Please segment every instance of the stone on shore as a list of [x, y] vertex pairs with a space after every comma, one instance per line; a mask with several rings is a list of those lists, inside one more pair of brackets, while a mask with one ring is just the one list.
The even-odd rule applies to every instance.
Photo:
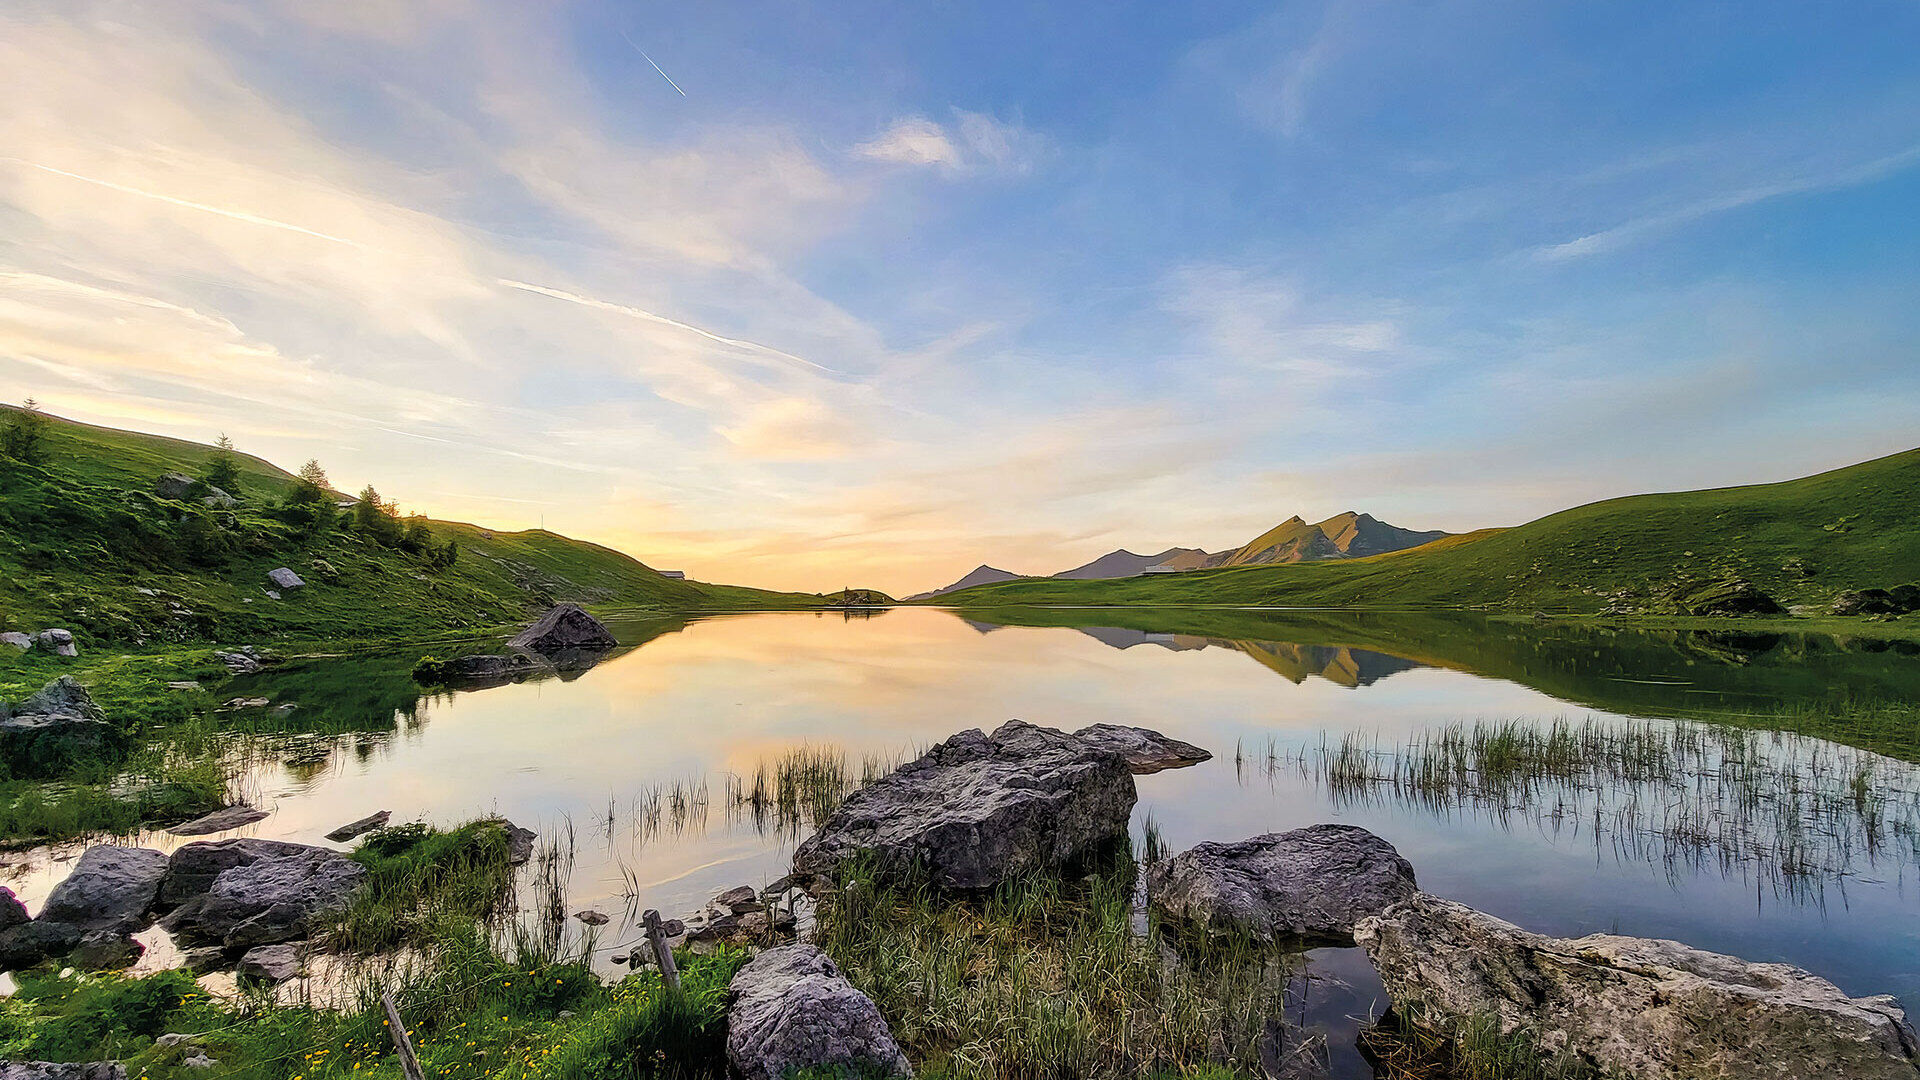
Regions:
[[236, 970], [239, 976], [273, 984], [284, 982], [298, 975], [301, 970], [301, 959], [297, 948], [290, 944], [260, 945], [250, 949], [241, 957]]
[[977, 729], [966, 730], [933, 747], [926, 755], [850, 794], [820, 830], [797, 848], [792, 865], [797, 874], [822, 876], [856, 855], [872, 854], [878, 873], [900, 879], [922, 868], [939, 888], [980, 891], [1029, 872], [1069, 872], [1124, 841], [1137, 792], [1125, 758], [1064, 733], [1014, 720], [987, 736]]
[[117, 971], [134, 965], [145, 951], [145, 946], [124, 932], [113, 930], [97, 930], [85, 934], [67, 956], [67, 964], [83, 971]]
[[28, 922], [30, 918], [24, 905], [10, 888], [0, 886], [0, 932]]
[[1417, 1008], [1444, 1018], [1496, 1017], [1503, 1031], [1527, 1030], [1546, 1052], [1575, 1054], [1606, 1069], [1646, 1080], [1723, 1077], [1763, 1080], [1913, 1080], [1920, 1065], [1920, 1050], [1896, 1000], [1887, 996], [1850, 998], [1829, 981], [1784, 964], [1755, 963], [1674, 942], [1599, 934], [1572, 940], [1541, 936], [1452, 901], [1421, 894], [1359, 924], [1354, 935], [1368, 953], [1398, 1009]]
[[335, 842], [345, 842], [366, 833], [385, 826], [391, 818], [391, 811], [381, 810], [374, 813], [343, 825], [325, 834], [327, 840]]
[[509, 641], [511, 647], [530, 651], [548, 657], [610, 649], [617, 644], [613, 635], [604, 625], [577, 605], [561, 604], [552, 608], [530, 627]]
[[304, 852], [327, 850], [307, 845], [255, 838], [233, 838], [219, 841], [201, 841], [184, 845], [172, 853], [156, 899], [156, 908], [166, 911], [208, 891], [220, 873], [237, 866], [246, 865], [263, 859], [295, 857]]
[[71, 925], [85, 932], [102, 930], [125, 934], [144, 926], [169, 863], [168, 855], [156, 850], [99, 845], [84, 851], [65, 880], [53, 889], [42, 908], [39, 919]]
[[[203, 893], [196, 895], [187, 890], [188, 881], [170, 881], [162, 893], [168, 898], [186, 893], [178, 908], [163, 921], [164, 927], [191, 941], [217, 941], [232, 950], [291, 941], [309, 936], [323, 916], [343, 909], [368, 875], [363, 866], [330, 849], [281, 843], [272, 848], [240, 847], [248, 841], [225, 841], [182, 848], [176, 858], [190, 848], [201, 847], [188, 865], [197, 867], [200, 873], [179, 875], [183, 879], [202, 879], [207, 865], [232, 859], [235, 864], [219, 870]], [[275, 842], [252, 841], [258, 846]], [[235, 846], [216, 850], [222, 844]]]
[[255, 823], [269, 816], [269, 812], [250, 806], [230, 806], [169, 828], [168, 833], [178, 836], [200, 836], [231, 830]]
[[267, 575], [268, 579], [278, 590], [291, 590], [304, 587], [305, 583], [294, 570], [287, 567], [281, 567], [270, 571]]
[[745, 1080], [781, 1080], [795, 1072], [818, 1067], [860, 1070], [859, 1075], [911, 1076], [911, 1069], [875, 1004], [847, 982], [831, 959], [812, 945], [791, 945], [764, 951], [740, 969], [731, 982], [726, 1051], [731, 1068]]
[[1296, 940], [1352, 944], [1355, 922], [1414, 896], [1417, 890], [1413, 868], [1387, 841], [1356, 825], [1321, 824], [1285, 832], [1267, 834], [1232, 843], [1205, 842], [1147, 869], [1149, 902], [1167, 915], [1216, 935], [1245, 934], [1263, 942]]
[[43, 919], [37, 919], [0, 930], [0, 971], [28, 968], [52, 957], [63, 956], [78, 945], [83, 935], [79, 928], [62, 923]]
[[1154, 773], [1168, 769], [1188, 767], [1211, 759], [1211, 752], [1146, 728], [1102, 723], [1089, 726], [1074, 732], [1074, 736], [1089, 744], [1120, 753], [1126, 759], [1131, 771], [1137, 775]]

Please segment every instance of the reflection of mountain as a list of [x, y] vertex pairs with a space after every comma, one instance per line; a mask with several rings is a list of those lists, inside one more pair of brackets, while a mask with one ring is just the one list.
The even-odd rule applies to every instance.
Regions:
[[1243, 652], [1261, 664], [1297, 684], [1314, 675], [1348, 688], [1368, 685], [1399, 672], [1422, 666], [1420, 662], [1379, 652], [1342, 646], [1306, 645], [1274, 641], [1149, 632], [1122, 627], [1084, 626], [1075, 629], [1113, 648], [1126, 649], [1142, 645], [1156, 645], [1176, 652], [1210, 648], [1225, 648]]

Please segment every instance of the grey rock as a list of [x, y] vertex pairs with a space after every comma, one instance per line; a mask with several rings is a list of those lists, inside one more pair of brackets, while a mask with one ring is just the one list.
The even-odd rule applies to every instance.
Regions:
[[41, 648], [62, 657], [76, 657], [78, 652], [74, 636], [68, 629], [45, 629], [36, 634], [36, 641]]
[[603, 650], [613, 648], [618, 643], [606, 627], [577, 605], [561, 604], [551, 609], [525, 631], [510, 640], [509, 646], [548, 656], [583, 650]]
[[84, 931], [104, 930], [124, 934], [145, 925], [170, 859], [157, 850], [99, 845], [87, 849], [76, 862], [68, 877], [52, 890], [42, 908], [39, 918], [72, 925]]
[[202, 504], [210, 508], [226, 510], [231, 510], [237, 508], [239, 504], [237, 499], [232, 495], [219, 487], [209, 485], [207, 494], [201, 500]]
[[532, 859], [538, 834], [532, 830], [520, 827], [504, 819], [499, 819], [507, 837], [510, 865], [517, 866], [524, 865]]
[[267, 576], [270, 582], [278, 589], [285, 591], [304, 587], [305, 583], [296, 572], [286, 566], [270, 571]]
[[201, 684], [197, 681], [187, 680], [185, 681], [170, 681], [166, 685], [169, 689], [179, 691], [196, 691], [201, 689]]
[[208, 1056], [202, 1049], [194, 1048], [183, 1057], [181, 1063], [183, 1067], [196, 1070], [210, 1069], [218, 1066], [219, 1062]]
[[1137, 792], [1125, 758], [1063, 733], [1014, 720], [988, 735], [972, 728], [933, 747], [927, 754], [851, 794], [818, 832], [800, 845], [792, 859], [796, 874], [822, 876], [849, 858], [871, 852], [882, 875], [902, 878], [921, 866], [937, 887], [978, 891], [1027, 873], [1068, 871], [1124, 840]]
[[86, 688], [71, 676], [60, 676], [15, 706], [12, 711], [16, 715], [37, 715], [73, 717], [102, 721], [106, 719], [104, 712], [95, 703]]
[[0, 633], [0, 645], [9, 646], [21, 652], [29, 651], [34, 646], [34, 639], [25, 633], [17, 632]]
[[193, 478], [177, 472], [168, 472], [156, 480], [153, 491], [159, 497], [172, 500], [183, 500], [198, 482]]
[[424, 660], [413, 669], [416, 680], [428, 685], [448, 684], [470, 689], [480, 689], [507, 684], [550, 669], [545, 664], [526, 654], [501, 655], [487, 654], [474, 654], [443, 661]]
[[1205, 842], [1148, 869], [1148, 894], [1155, 907], [1172, 918], [1194, 925], [1211, 934], [1245, 934], [1262, 941], [1302, 940], [1350, 944], [1355, 923], [1417, 893], [1413, 868], [1387, 841], [1356, 825], [1321, 824], [1285, 832], [1267, 834], [1232, 843]]
[[250, 674], [260, 670], [261, 662], [257, 656], [242, 651], [215, 651], [214, 657], [225, 665], [231, 674]]
[[97, 930], [84, 934], [68, 956], [68, 964], [83, 971], [116, 971], [132, 966], [145, 951], [145, 946], [123, 932], [112, 930]]
[[574, 918], [585, 925], [596, 927], [606, 925], [610, 920], [608, 916], [603, 913], [592, 910], [583, 910], [574, 914]]
[[41, 776], [57, 774], [77, 762], [113, 756], [127, 745], [127, 734], [108, 722], [72, 716], [29, 714], [0, 717], [0, 752], [14, 776]]
[[297, 948], [290, 944], [273, 944], [258, 946], [250, 949], [241, 957], [236, 970], [240, 976], [274, 984], [284, 982], [298, 975], [301, 970], [301, 959]]
[[[732, 945], [744, 947], [762, 947], [794, 941], [798, 920], [789, 912], [763, 908], [759, 910], [728, 913], [715, 918], [687, 934], [687, 941], [697, 946]], [[670, 923], [663, 925], [663, 934], [669, 937], [678, 936]], [[678, 928], [678, 932], [686, 932], [683, 922]]]
[[741, 885], [720, 894], [714, 898], [713, 904], [731, 910], [758, 900], [758, 892], [750, 885]]
[[126, 1066], [119, 1062], [58, 1063], [23, 1061], [0, 1061], [0, 1080], [126, 1080], [127, 1074]]
[[230, 955], [222, 946], [198, 946], [185, 949], [182, 954], [182, 965], [196, 975], [205, 974], [228, 967], [230, 963]]
[[13, 970], [31, 967], [55, 956], [63, 956], [78, 944], [83, 936], [80, 928], [44, 919], [35, 920], [0, 931], [0, 970]]
[[1211, 752], [1146, 728], [1097, 723], [1074, 732], [1074, 736], [1089, 744], [1120, 753], [1125, 757], [1132, 772], [1137, 775], [1190, 766], [1211, 759]]
[[1455, 902], [1421, 894], [1359, 924], [1354, 935], [1369, 954], [1397, 1008], [1418, 1005], [1445, 1018], [1496, 1016], [1503, 1031], [1529, 1030], [1545, 1051], [1577, 1055], [1606, 1069], [1648, 1080], [1718, 1077], [1792, 1080], [1914, 1080], [1920, 1055], [1902, 1009], [1891, 996], [1851, 998], [1827, 981], [1787, 964], [1754, 963], [1675, 942], [1608, 935], [1563, 940], [1537, 935]]
[[250, 806], [230, 806], [167, 829], [169, 833], [178, 836], [192, 836], [207, 835], [243, 827], [257, 822], [269, 816], [269, 812]]
[[203, 841], [187, 844], [173, 852], [156, 898], [156, 906], [161, 910], [169, 910], [208, 892], [219, 875], [226, 870], [268, 859], [297, 858], [311, 852], [331, 852], [315, 846], [254, 838], [235, 838], [218, 841]]
[[325, 834], [325, 838], [331, 841], [344, 843], [366, 833], [385, 826], [390, 819], [391, 811], [381, 810], [367, 816], [341, 826]]
[[184, 1043], [191, 1043], [197, 1036], [186, 1033], [165, 1033], [155, 1039], [154, 1046], [160, 1049], [169, 1049]]
[[731, 982], [726, 1051], [731, 1068], [745, 1080], [777, 1080], [803, 1069], [841, 1066], [895, 1076], [911, 1076], [909, 1065], [875, 1004], [848, 983], [831, 959], [811, 945], [792, 945], [764, 951], [740, 969]]
[[30, 921], [25, 907], [10, 888], [0, 887], [0, 932]]
[[263, 590], [265, 597], [276, 601], [282, 599], [282, 593], [275, 589], [268, 588]]
[[182, 906], [170, 916], [166, 926], [192, 941], [218, 941], [233, 950], [309, 937], [324, 916], [342, 910], [368, 875], [365, 868], [334, 851], [307, 847], [294, 854], [259, 859], [221, 871], [203, 896]]

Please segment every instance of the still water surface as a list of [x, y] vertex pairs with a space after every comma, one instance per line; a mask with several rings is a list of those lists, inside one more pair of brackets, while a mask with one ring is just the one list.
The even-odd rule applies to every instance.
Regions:
[[[600, 940], [621, 946], [637, 936], [625, 917], [646, 906], [682, 913], [735, 884], [762, 884], [784, 874], [796, 836], [730, 806], [729, 782], [801, 745], [899, 761], [960, 730], [1017, 718], [1069, 730], [1095, 722], [1145, 725], [1213, 750], [1211, 762], [1138, 779], [1137, 836], [1150, 820], [1173, 849], [1332, 820], [1360, 824], [1389, 839], [1415, 866], [1421, 886], [1549, 935], [1614, 932], [1677, 939], [1703, 948], [1805, 966], [1854, 994], [1891, 993], [1920, 1006], [1920, 779], [1912, 765], [1836, 743], [1751, 728], [1756, 713], [1857, 697], [1920, 701], [1920, 660], [1910, 647], [1799, 636], [1605, 632], [1466, 619], [1265, 612], [1011, 611], [990, 622], [933, 609], [899, 609], [866, 619], [819, 613], [772, 613], [616, 623], [625, 650], [578, 676], [426, 695], [408, 677], [417, 653], [299, 660], [234, 687], [298, 709], [252, 740], [251, 786], [270, 818], [237, 834], [307, 841], [373, 810], [447, 825], [491, 813], [575, 842], [571, 905], [614, 915]], [[1621, 776], [1646, 762], [1627, 753], [1589, 773], [1481, 789], [1464, 784], [1397, 785], [1385, 780], [1449, 726], [1516, 720], [1543, 727], [1564, 719], [1608, 746], [1662, 747], [1661, 776]], [[1321, 1019], [1377, 1008], [1377, 989], [1351, 952], [1325, 951], [1317, 963], [1330, 982]], [[34, 907], [67, 866], [44, 856], [11, 867], [12, 883]], [[1748, 723], [1729, 737], [1668, 719], [1704, 715]], [[1375, 783], [1333, 766], [1342, 749], [1364, 751]], [[141, 841], [168, 848], [187, 842], [160, 834]]]

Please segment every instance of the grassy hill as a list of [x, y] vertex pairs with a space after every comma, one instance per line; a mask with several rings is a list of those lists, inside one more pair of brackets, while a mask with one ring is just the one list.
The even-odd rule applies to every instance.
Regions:
[[1282, 605], [1393, 608], [1481, 608], [1591, 614], [1613, 606], [1658, 612], [1667, 593], [1691, 583], [1744, 578], [1782, 603], [1827, 606], [1840, 591], [1895, 585], [1920, 578], [1920, 449], [1800, 479], [1762, 485], [1624, 497], [1570, 509], [1514, 528], [1450, 536], [1410, 550], [1359, 559], [1217, 569], [1111, 581], [1025, 580], [980, 586], [940, 597], [938, 603], [959, 606], [1053, 604]]
[[[48, 418], [38, 465], [0, 459], [0, 630], [71, 629], [87, 643], [148, 644], [177, 641], [414, 637], [523, 621], [556, 601], [668, 611], [821, 605], [817, 597], [669, 579], [618, 551], [544, 531], [494, 532], [470, 523], [427, 521], [436, 551], [453, 541], [459, 552], [450, 566], [424, 553], [405, 551], [351, 526], [351, 515], [327, 513], [331, 523], [313, 529], [282, 506], [298, 478], [260, 458], [235, 454], [237, 508], [206, 507], [195, 498], [167, 499], [155, 494], [155, 480], [171, 471], [198, 477], [215, 451], [204, 444]], [[296, 571], [308, 585], [270, 599], [266, 573], [283, 565]], [[0, 425], [18, 411], [0, 406]]]

